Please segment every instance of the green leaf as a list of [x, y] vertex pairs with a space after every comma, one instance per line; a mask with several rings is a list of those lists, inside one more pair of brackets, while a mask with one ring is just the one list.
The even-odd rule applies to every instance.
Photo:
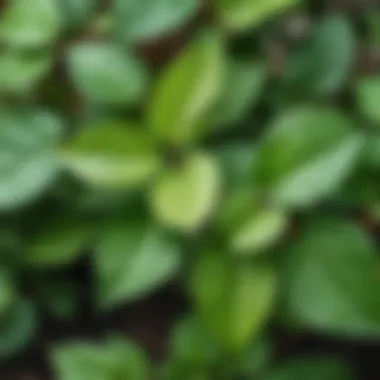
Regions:
[[167, 70], [158, 81], [153, 92], [151, 102], [148, 108], [148, 122], [152, 130], [157, 137], [165, 142], [179, 145], [192, 142], [203, 134], [212, 110], [216, 103], [220, 94], [223, 79], [224, 59], [222, 42], [220, 36], [212, 32], [204, 32], [179, 54], [171, 63]]
[[99, 242], [95, 249], [94, 262], [98, 284], [99, 300], [102, 306], [112, 307], [119, 303], [136, 299], [149, 293], [171, 278], [179, 268], [181, 260], [181, 256], [178, 248], [174, 242], [160, 232], [144, 223], [128, 220], [116, 220], [107, 225], [99, 238]]
[[268, 375], [264, 376], [264, 380], [318, 380], [322, 379], [327, 380], [353, 380], [356, 378], [347, 363], [343, 360], [329, 356], [327, 357], [321, 356], [309, 357], [305, 356], [290, 360], [279, 366], [279, 368], [272, 370]]
[[50, 55], [43, 54], [43, 55], [30, 56], [14, 52], [9, 52], [0, 55], [0, 91], [15, 93], [23, 93], [32, 90], [36, 85], [48, 72], [51, 66], [52, 61]]
[[154, 38], [171, 33], [180, 27], [194, 15], [199, 8], [200, 4], [200, 0], [184, 0], [180, 1], [166, 0], [116, 0], [114, 8], [116, 23], [116, 29], [123, 39], [129, 42], [139, 40], [144, 40]]
[[357, 106], [362, 115], [367, 118], [372, 122], [376, 124], [376, 129], [380, 129], [380, 76], [371, 76], [360, 79], [356, 87], [356, 96]]
[[58, 380], [108, 380], [123, 379], [146, 380], [149, 376], [149, 367], [147, 359], [140, 349], [127, 341], [117, 340], [108, 340], [104, 345], [93, 345], [86, 343], [76, 343], [66, 344], [57, 348], [53, 352], [53, 360], [55, 372]]
[[280, 118], [276, 119], [258, 149], [253, 172], [255, 184], [261, 187], [275, 204], [284, 207], [296, 207], [307, 206], [329, 197], [338, 190], [351, 172], [360, 154], [365, 139], [355, 129], [353, 122], [338, 112], [328, 108], [313, 106], [305, 106], [285, 112]]
[[289, 59], [285, 71], [284, 80], [286, 85], [299, 91], [301, 96], [304, 98], [306, 93], [320, 95], [331, 94], [340, 88], [346, 81], [355, 62], [356, 52], [356, 36], [348, 18], [343, 15], [338, 14], [325, 17], [317, 26], [303, 46], [294, 53]]
[[221, 177], [218, 166], [213, 157], [208, 155], [200, 153], [189, 158], [178, 167], [172, 168], [165, 174], [159, 180], [152, 190], [150, 201], [153, 213], [156, 217], [163, 225], [186, 232], [193, 232], [198, 229], [209, 219], [215, 208], [219, 199], [219, 195], [221, 186]]
[[343, 220], [318, 221], [308, 227], [289, 252], [286, 275], [287, 282], [286, 293], [286, 315], [297, 323], [318, 330], [346, 337], [364, 337], [372, 339], [380, 336], [380, 305], [377, 291], [380, 287], [380, 278], [379, 274], [380, 262], [375, 245], [366, 234], [353, 224]]
[[141, 63], [129, 52], [111, 43], [98, 42], [94, 43], [83, 43], [73, 46], [68, 53], [68, 60], [69, 70], [71, 77], [79, 91], [89, 102], [99, 106], [125, 106], [138, 103], [145, 94], [146, 89], [148, 82], [147, 72]]
[[14, 304], [16, 297], [14, 286], [11, 280], [10, 276], [8, 272], [2, 271], [0, 274], [0, 321], [6, 313], [7, 313]]
[[199, 318], [195, 316], [190, 316], [180, 321], [173, 331], [172, 344], [172, 352], [171, 356], [180, 366], [191, 369], [198, 372], [211, 369], [217, 363], [221, 353], [219, 347], [207, 329]]
[[34, 267], [50, 268], [70, 264], [78, 258], [83, 252], [89, 242], [91, 234], [91, 225], [86, 221], [81, 218], [72, 215], [62, 215], [64, 216], [52, 217], [49, 218], [41, 224], [37, 226], [36, 230], [29, 237], [26, 246], [26, 255], [25, 259], [28, 264]]
[[275, 298], [277, 287], [277, 280], [276, 275], [270, 266], [257, 262], [242, 262], [234, 260], [220, 252], [205, 252], [199, 258], [193, 270], [191, 281], [191, 291], [198, 310], [205, 321], [209, 329], [228, 351], [234, 352], [242, 350], [257, 337], [271, 313]]
[[77, 133], [73, 139], [62, 149], [62, 163], [67, 168], [78, 178], [90, 185], [101, 188], [118, 189], [127, 189], [142, 185], [154, 175], [160, 164], [152, 142], [143, 130], [125, 123], [110, 121], [90, 126]]
[[19, 301], [14, 304], [7, 314], [1, 317], [0, 322], [0, 358], [8, 358], [25, 348], [29, 343], [35, 334], [37, 326], [37, 317], [33, 306], [26, 302], [22, 301]]
[[13, 47], [40, 47], [53, 44], [58, 37], [61, 27], [62, 22], [60, 5], [58, 0], [12, 0], [2, 13], [0, 21], [0, 42], [4, 43]]
[[232, 143], [226, 144], [213, 150], [213, 153], [218, 160], [220, 165], [224, 172], [225, 182], [226, 187], [233, 189], [243, 187], [248, 185], [251, 189], [252, 185], [250, 180], [252, 167], [254, 163], [256, 150], [252, 144], [246, 143]]
[[70, 26], [76, 26], [81, 27], [91, 15], [95, 11], [98, 4], [98, 0], [85, 0], [87, 1], [79, 0], [66, 0], [63, 4], [63, 11], [66, 16], [66, 23]]
[[255, 27], [273, 17], [276, 16], [298, 4], [301, 0], [216, 0], [216, 6], [224, 25], [233, 31], [239, 32], [249, 28]]
[[19, 109], [17, 113], [0, 110], [0, 210], [10, 210], [32, 201], [45, 191], [55, 178], [58, 171], [58, 160], [54, 150], [61, 133], [61, 124], [53, 115], [40, 111], [24, 111]]
[[257, 209], [253, 210], [251, 216], [247, 218], [245, 222], [240, 226], [236, 228], [231, 237], [231, 248], [236, 254], [243, 255], [257, 254], [268, 249], [275, 245], [284, 234], [288, 225], [288, 215], [284, 212], [280, 210], [268, 208], [261, 209]]
[[263, 64], [258, 62], [253, 63], [241, 61], [231, 61], [228, 67], [228, 74], [224, 86], [224, 90], [215, 112], [215, 128], [218, 129], [232, 125], [238, 122], [248, 113], [249, 109], [255, 105], [263, 88], [266, 78], [265, 68]]

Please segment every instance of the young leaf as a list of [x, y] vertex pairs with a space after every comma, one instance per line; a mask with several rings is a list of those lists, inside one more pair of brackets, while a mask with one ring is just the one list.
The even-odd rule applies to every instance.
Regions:
[[62, 22], [60, 4], [58, 0], [11, 0], [2, 13], [0, 20], [0, 42], [10, 45], [17, 48], [30, 47], [36, 47], [37, 48], [53, 44], [58, 36], [61, 29]]
[[205, 252], [199, 258], [192, 273], [191, 282], [191, 291], [198, 310], [209, 328], [226, 349], [232, 352], [241, 351], [258, 335], [271, 313], [275, 298], [277, 287], [277, 280], [276, 275], [270, 266], [257, 262], [251, 263], [236, 261], [219, 252]]
[[114, 8], [116, 23], [116, 28], [120, 36], [128, 42], [139, 40], [144, 40], [158, 37], [162, 35], [167, 34], [177, 29], [193, 16], [199, 8], [200, 4], [200, 0], [184, 0], [180, 1], [166, 0], [116, 0]]
[[286, 276], [287, 282], [286, 295], [286, 315], [297, 323], [318, 330], [347, 337], [364, 337], [372, 339], [380, 336], [380, 303], [378, 297], [378, 289], [380, 289], [380, 278], [379, 273], [380, 261], [377, 255], [375, 246], [368, 236], [356, 226], [344, 220], [331, 220], [314, 223], [306, 229], [300, 239], [293, 246], [288, 257]]
[[71, 48], [68, 54], [68, 59], [69, 69], [71, 77], [79, 91], [89, 102], [99, 106], [124, 106], [138, 103], [144, 95], [148, 82], [148, 78], [145, 69], [142, 65], [132, 54], [113, 44], [101, 42], [95, 43], [78, 44]]
[[91, 227], [89, 223], [75, 216], [64, 215], [63, 217], [50, 218], [42, 224], [38, 226], [34, 233], [30, 236], [26, 245], [26, 262], [31, 266], [35, 267], [50, 268], [70, 264], [78, 258], [83, 252], [89, 242], [91, 234]]
[[306, 356], [292, 359], [269, 372], [270, 373], [262, 378], [265, 380], [302, 380], [306, 379], [311, 380], [318, 380], [322, 379], [327, 380], [353, 380], [356, 378], [351, 370], [350, 366], [345, 361], [341, 359], [329, 356], [329, 357], [320, 356], [310, 357]]
[[203, 154], [198, 154], [189, 158], [180, 166], [172, 169], [167, 173], [163, 175], [153, 189], [150, 197], [150, 201], [154, 215], [163, 224], [171, 228], [180, 230], [186, 232], [193, 232], [202, 226], [212, 214], [218, 201], [221, 185], [221, 180], [218, 166], [213, 157]]
[[257, 209], [252, 211], [252, 214], [241, 226], [237, 227], [231, 237], [231, 247], [233, 251], [240, 255], [257, 254], [271, 247], [283, 236], [288, 224], [288, 219], [287, 214], [279, 210], [269, 208], [261, 210]]
[[0, 210], [9, 210], [23, 205], [37, 198], [54, 180], [59, 168], [57, 158], [54, 150], [61, 133], [61, 124], [53, 115], [37, 110], [24, 112], [20, 109], [18, 113], [0, 110]]
[[151, 227], [144, 224], [126, 220], [116, 220], [107, 225], [99, 238], [98, 244], [95, 250], [94, 261], [98, 283], [99, 301], [102, 307], [112, 307], [121, 302], [135, 299], [145, 295], [161, 285], [175, 274], [180, 265], [181, 257], [178, 247], [163, 234]]
[[159, 80], [153, 93], [150, 105], [148, 109], [148, 121], [152, 130], [157, 137], [165, 142], [178, 145], [190, 143], [201, 136], [209, 119], [211, 110], [215, 105], [220, 94], [223, 78], [224, 59], [222, 42], [220, 36], [212, 32], [205, 32], [192, 42], [172, 63]]
[[216, 5], [222, 21], [230, 30], [238, 32], [254, 27], [266, 21], [270, 18], [283, 12], [298, 4], [301, 0], [217, 0]]
[[360, 80], [359, 81], [356, 88], [356, 96], [357, 106], [362, 115], [367, 118], [372, 122], [376, 124], [376, 128], [380, 131], [380, 76], [369, 76], [371, 77], [366, 77]]
[[156, 153], [155, 148], [149, 137], [143, 130], [124, 123], [110, 121], [97, 124], [84, 129], [76, 134], [74, 138], [62, 149], [62, 164], [66, 167], [77, 177], [90, 185], [101, 188], [116, 189], [124, 189], [133, 188], [142, 184], [151, 178], [159, 168], [159, 159]]
[[307, 206], [326, 198], [339, 189], [342, 184], [351, 172], [359, 156], [365, 138], [358, 132], [350, 119], [331, 109], [312, 106], [307, 106], [288, 111], [275, 121], [266, 137], [258, 149], [253, 171], [256, 184], [266, 190], [274, 203], [284, 207], [296, 207]]
[[117, 339], [118, 340], [110, 340], [102, 346], [85, 343], [73, 343], [64, 345], [57, 348], [53, 351], [53, 362], [56, 375], [58, 380], [106, 380], [123, 379], [146, 380], [149, 376], [149, 367], [147, 359], [140, 349], [128, 342]]

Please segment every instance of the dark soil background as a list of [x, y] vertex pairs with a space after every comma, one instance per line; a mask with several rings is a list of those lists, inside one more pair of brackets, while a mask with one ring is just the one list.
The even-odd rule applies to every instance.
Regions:
[[[53, 344], [74, 339], [101, 339], [106, 333], [116, 331], [139, 343], [153, 359], [160, 360], [166, 357], [168, 350], [168, 339], [170, 330], [177, 318], [185, 313], [188, 307], [186, 296], [172, 283], [171, 285], [146, 299], [124, 307], [103, 318], [96, 317], [90, 306], [84, 303], [81, 316], [70, 322], [54, 321], [46, 318], [34, 340], [27, 350], [11, 360], [0, 363], [0, 380], [46, 380], [54, 378], [49, 369], [48, 360], [49, 349]], [[277, 352], [278, 360], [306, 353], [336, 353], [345, 357], [352, 363], [363, 380], [380, 380], [380, 343], [350, 342], [318, 336], [290, 335], [280, 329], [277, 333]], [[173, 36], [136, 46], [136, 52], [155, 69], [159, 69], [167, 63], [201, 25], [213, 22], [209, 5], [205, 4], [204, 10], [194, 20]], [[348, 12], [355, 14], [379, 2], [375, 0], [310, 0], [310, 8], [315, 12], [335, 11]], [[380, 72], [380, 48], [362, 45], [358, 54], [355, 75], [360, 75], [372, 72]], [[286, 45], [277, 41], [277, 43], [267, 45], [264, 50], [267, 57], [268, 66], [273, 76], [280, 75], [286, 55]], [[74, 112], [80, 108], [80, 100], [71, 94], [71, 89], [67, 87], [64, 68], [58, 59], [56, 68], [52, 75], [58, 87], [67, 95], [62, 106]], [[85, 290], [91, 287], [91, 277], [88, 266], [84, 265], [75, 274], [75, 279]], [[307, 22], [304, 14], [298, 14], [287, 17], [284, 22], [278, 24], [279, 33], [287, 34], [290, 26], [300, 18]], [[82, 39], [94, 38], [92, 31], [84, 31]], [[56, 48], [59, 52], [61, 44]], [[0, 0], [0, 6], [4, 2]]]

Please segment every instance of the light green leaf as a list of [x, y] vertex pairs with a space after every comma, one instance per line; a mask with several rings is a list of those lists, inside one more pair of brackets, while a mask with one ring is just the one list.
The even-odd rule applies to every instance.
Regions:
[[265, 208], [261, 210], [257, 208], [256, 210], [253, 210], [251, 215], [241, 226], [237, 227], [231, 237], [230, 245], [233, 251], [240, 255], [245, 255], [256, 254], [274, 246], [283, 235], [288, 225], [288, 217], [286, 213], [280, 210]]
[[0, 91], [4, 91], [14, 93], [22, 93], [31, 90], [43, 77], [49, 71], [52, 61], [50, 55], [45, 55], [29, 56], [13, 52], [9, 52], [0, 55]]
[[198, 154], [188, 158], [178, 167], [170, 169], [170, 171], [162, 176], [152, 190], [150, 201], [153, 212], [157, 219], [163, 224], [171, 228], [181, 230], [185, 232], [193, 232], [202, 226], [210, 217], [218, 202], [221, 185], [221, 177], [218, 166], [213, 157], [205, 154]]
[[215, 113], [215, 128], [217, 129], [232, 125], [238, 122], [248, 113], [249, 109], [255, 105], [263, 88], [266, 77], [265, 68], [263, 64], [258, 62], [253, 63], [251, 62], [232, 61], [228, 65], [227, 77], [225, 82], [223, 94], [218, 103]]
[[355, 225], [343, 220], [318, 221], [308, 227], [297, 242], [295, 242], [288, 256], [286, 276], [287, 280], [286, 315], [297, 323], [318, 330], [346, 337], [365, 337], [371, 339], [380, 337], [380, 306], [378, 294], [380, 287], [380, 278], [379, 274], [380, 262], [375, 246], [368, 236]]
[[200, 0], [184, 0], [180, 1], [172, 0], [117, 0], [115, 3], [115, 9], [116, 29], [123, 39], [129, 42], [139, 40], [144, 40], [158, 37], [172, 32], [180, 27], [192, 17], [200, 7]]
[[77, 177], [87, 183], [96, 187], [114, 189], [123, 189], [133, 188], [143, 184], [153, 176], [159, 167], [159, 160], [152, 142], [146, 132], [127, 123], [109, 121], [90, 126], [77, 133], [73, 140], [68, 143], [62, 150], [62, 163]]
[[288, 111], [275, 121], [259, 147], [254, 166], [254, 183], [266, 190], [274, 203], [283, 207], [294, 207], [307, 206], [326, 198], [338, 190], [351, 172], [359, 157], [361, 149], [364, 143], [364, 138], [355, 128], [352, 122], [338, 112], [327, 108], [312, 106], [307, 106]]
[[271, 267], [258, 262], [242, 262], [233, 260], [221, 252], [205, 252], [199, 258], [193, 270], [191, 281], [191, 291], [198, 310], [209, 328], [225, 348], [233, 352], [243, 350], [260, 333], [265, 323], [270, 316], [274, 302], [277, 288], [277, 278]]
[[112, 307], [121, 302], [133, 300], [145, 295], [160, 286], [174, 275], [180, 266], [181, 257], [178, 247], [167, 237], [153, 228], [139, 222], [127, 220], [117, 220], [112, 222], [107, 226], [99, 237], [99, 241], [95, 251], [94, 262], [98, 283], [99, 301], [102, 307]]
[[225, 25], [230, 29], [238, 32], [246, 29], [255, 27], [273, 17], [276, 16], [298, 4], [301, 0], [217, 0], [216, 5], [222, 21], [224, 25]]
[[329, 356], [319, 356], [311, 357], [304, 356], [289, 361], [279, 366], [279, 368], [272, 370], [268, 375], [264, 376], [263, 380], [318, 380], [322, 379], [327, 380], [353, 380], [356, 378], [347, 363], [341, 359]]
[[0, 41], [13, 47], [40, 47], [53, 44], [58, 36], [60, 31], [62, 22], [60, 5], [58, 0], [12, 0], [2, 13], [0, 21]]
[[356, 96], [357, 106], [362, 115], [370, 120], [376, 124], [376, 128], [380, 130], [380, 76], [371, 76], [360, 79], [356, 87]]
[[58, 171], [58, 161], [54, 150], [61, 133], [61, 124], [53, 115], [40, 111], [26, 111], [20, 110], [16, 113], [0, 110], [0, 210], [10, 210], [30, 202], [40, 195], [53, 181]]
[[28, 345], [36, 332], [37, 324], [37, 317], [33, 306], [26, 302], [22, 301], [17, 301], [8, 312], [8, 313], [0, 318], [0, 358], [8, 358], [22, 350]]
[[152, 130], [158, 138], [168, 143], [181, 145], [192, 142], [203, 134], [208, 121], [211, 116], [210, 112], [215, 105], [220, 94], [224, 73], [224, 57], [221, 37], [211, 32], [205, 32], [200, 35], [174, 59], [167, 70], [158, 81], [152, 95], [151, 103], [148, 109], [148, 121]]
[[147, 359], [140, 349], [127, 341], [117, 340], [108, 340], [104, 345], [93, 345], [86, 343], [72, 343], [63, 345], [55, 349], [52, 356], [56, 375], [58, 380], [106, 380], [123, 379], [146, 380], [149, 376], [149, 367]]
[[36, 230], [29, 237], [26, 246], [26, 255], [25, 259], [28, 264], [34, 267], [40, 267], [47, 268], [60, 266], [70, 264], [78, 258], [83, 252], [89, 242], [91, 234], [91, 225], [86, 221], [81, 218], [75, 216], [63, 215], [64, 216], [52, 217], [37, 226]]
[[145, 94], [146, 89], [148, 82], [147, 72], [140, 62], [129, 52], [115, 45], [102, 42], [93, 43], [78, 44], [72, 47], [68, 53], [68, 64], [71, 77], [79, 91], [89, 102], [99, 106], [125, 106], [138, 103]]

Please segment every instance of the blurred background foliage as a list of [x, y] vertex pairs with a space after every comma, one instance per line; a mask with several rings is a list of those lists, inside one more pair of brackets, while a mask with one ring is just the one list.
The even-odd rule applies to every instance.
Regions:
[[[369, 356], [379, 352], [380, 326], [380, 264], [378, 240], [380, 229], [380, 6], [375, 0], [9, 0], [0, 2], [0, 355], [6, 380], [26, 378], [20, 363], [31, 360], [24, 371], [34, 379], [56, 378], [62, 380], [214, 380], [239, 380], [368, 379], [376, 361], [362, 362], [353, 349], [360, 344], [370, 346]], [[317, 337], [328, 342], [317, 350], [291, 349], [299, 337]], [[146, 319], [150, 326], [166, 326], [156, 350], [140, 309], [144, 304]], [[124, 330], [127, 319], [135, 328]]]

